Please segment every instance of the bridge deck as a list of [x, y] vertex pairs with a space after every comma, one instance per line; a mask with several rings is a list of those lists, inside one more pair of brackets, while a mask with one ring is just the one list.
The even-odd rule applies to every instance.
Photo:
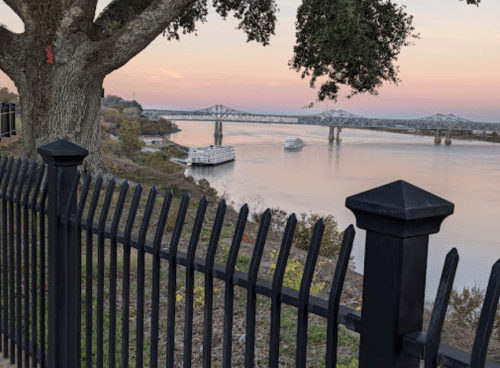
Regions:
[[232, 109], [222, 105], [216, 105], [208, 108], [194, 111], [170, 110], [143, 110], [142, 115], [156, 122], [160, 117], [173, 121], [179, 120], [190, 121], [207, 121], [249, 123], [284, 124], [292, 124], [349, 127], [362, 127], [401, 128], [431, 130], [441, 129], [446, 130], [475, 130], [500, 132], [500, 123], [492, 123], [476, 122], [458, 117], [452, 114], [437, 114], [429, 117], [417, 119], [381, 119], [369, 118], [348, 113], [342, 110], [330, 110], [320, 114], [308, 115], [287, 115], [253, 114]]

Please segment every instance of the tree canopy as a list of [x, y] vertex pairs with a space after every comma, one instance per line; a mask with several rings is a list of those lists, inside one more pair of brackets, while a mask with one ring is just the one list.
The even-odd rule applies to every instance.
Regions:
[[141, 128], [140, 124], [135, 121], [124, 121], [120, 126], [118, 131], [118, 135], [122, 141], [123, 147], [123, 151], [129, 156], [141, 150], [144, 145], [145, 144], [141, 141], [139, 139]]

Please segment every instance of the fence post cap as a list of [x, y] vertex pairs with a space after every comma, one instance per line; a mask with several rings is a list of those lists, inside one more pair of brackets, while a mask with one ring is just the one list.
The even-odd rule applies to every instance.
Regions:
[[43, 158], [45, 163], [51, 163], [60, 166], [77, 166], [82, 164], [84, 158], [89, 154], [88, 150], [68, 141], [65, 139], [61, 139], [40, 147], [36, 150]]
[[370, 230], [389, 235], [401, 237], [406, 237], [437, 233], [444, 218], [453, 213], [454, 204], [433, 194], [402, 180], [400, 180], [346, 198], [346, 206], [355, 214], [358, 228]]

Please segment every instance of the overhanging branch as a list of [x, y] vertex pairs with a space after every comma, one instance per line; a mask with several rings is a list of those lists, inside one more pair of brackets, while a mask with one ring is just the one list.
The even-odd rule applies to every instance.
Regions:
[[64, 9], [74, 9], [79, 8], [84, 12], [86, 21], [91, 26], [94, 21], [95, 14], [98, 0], [63, 0], [62, 7]]
[[101, 39], [107, 37], [106, 32], [102, 32], [106, 27], [109, 22], [119, 22], [120, 28], [135, 18], [154, 2], [154, 0], [112, 0], [106, 7], [95, 21], [94, 24], [94, 37]]
[[99, 41], [95, 54], [95, 60], [92, 61], [98, 71], [104, 75], [106, 75], [119, 68], [144, 49], [174, 20], [181, 15], [183, 11], [193, 4], [196, 0], [154, 0], [145, 10], [127, 23], [110, 37]]
[[14, 41], [16, 34], [8, 30], [5, 26], [0, 24], [0, 69], [8, 75], [10, 76], [13, 70], [13, 58], [12, 54], [14, 50], [13, 45], [12, 45]]

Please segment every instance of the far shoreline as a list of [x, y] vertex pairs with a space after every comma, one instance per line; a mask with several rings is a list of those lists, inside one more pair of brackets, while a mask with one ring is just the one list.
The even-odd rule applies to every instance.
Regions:
[[[354, 129], [367, 130], [382, 131], [394, 133], [408, 134], [411, 135], [424, 136], [435, 137], [435, 132], [428, 130], [417, 132], [411, 132], [405, 129], [400, 129], [380, 128], [376, 127], [376, 128], [369, 127], [365, 128], [357, 127], [346, 127], [346, 129]], [[495, 137], [490, 135], [462, 135], [455, 133], [451, 133], [451, 139], [469, 140], [473, 140], [487, 142], [496, 143], [500, 143], [500, 134]], [[441, 138], [445, 138], [445, 134], [441, 134]]]

